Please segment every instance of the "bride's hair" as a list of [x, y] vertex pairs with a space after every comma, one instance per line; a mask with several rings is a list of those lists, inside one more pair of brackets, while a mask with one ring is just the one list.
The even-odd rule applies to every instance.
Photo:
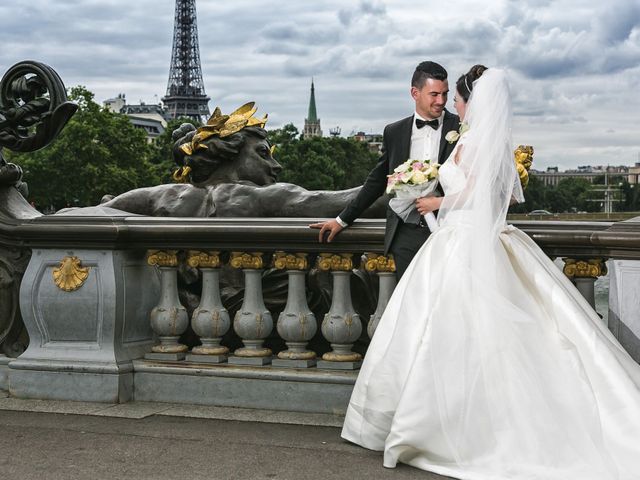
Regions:
[[460, 76], [456, 83], [456, 87], [457, 91], [460, 95], [466, 104], [468, 102], [471, 92], [473, 89], [473, 82], [481, 77], [482, 75], [487, 69], [484, 65], [478, 64], [470, 68], [470, 69], [467, 73]]

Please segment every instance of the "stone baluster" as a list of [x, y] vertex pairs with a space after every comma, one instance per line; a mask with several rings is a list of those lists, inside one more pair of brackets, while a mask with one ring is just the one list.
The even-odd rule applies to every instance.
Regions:
[[161, 344], [153, 346], [151, 353], [146, 353], [145, 358], [156, 360], [183, 360], [188, 349], [186, 345], [179, 343], [179, 338], [187, 329], [189, 322], [187, 311], [180, 303], [178, 295], [177, 280], [177, 267], [178, 263], [176, 250], [149, 250], [147, 257], [147, 264], [160, 268], [161, 280], [161, 286], [160, 301], [157, 306], [152, 309], [150, 316], [152, 330], [157, 334]]
[[384, 311], [397, 283], [395, 272], [395, 262], [392, 256], [386, 257], [386, 256], [370, 253], [366, 255], [365, 268], [368, 272], [377, 272], [379, 280], [379, 289], [377, 306], [375, 311], [370, 318], [367, 329], [368, 336], [372, 338]]
[[262, 278], [263, 260], [262, 253], [256, 252], [250, 254], [243, 252], [232, 252], [230, 263], [233, 268], [243, 268], [245, 283], [244, 297], [242, 305], [235, 315], [233, 325], [235, 331], [242, 340], [244, 347], [238, 349], [229, 357], [228, 362], [233, 364], [256, 365], [263, 365], [270, 364], [272, 360], [272, 351], [263, 345], [264, 339], [268, 337], [273, 328], [273, 322], [271, 314], [267, 309], [263, 301]]
[[595, 310], [595, 282], [599, 276], [606, 275], [607, 271], [605, 260], [600, 258], [596, 259], [582, 260], [578, 260], [570, 258], [564, 258], [565, 266], [564, 264], [563, 271], [566, 276], [570, 278], [580, 292]]
[[187, 262], [191, 267], [200, 268], [202, 275], [202, 291], [199, 305], [193, 312], [191, 321], [192, 329], [200, 338], [202, 344], [192, 348], [186, 359], [194, 362], [217, 363], [226, 362], [229, 349], [220, 343], [223, 336], [230, 328], [230, 318], [227, 309], [223, 306], [220, 295], [219, 280], [221, 261], [218, 251], [188, 251]]
[[278, 358], [273, 360], [272, 365], [277, 367], [304, 368], [316, 365], [316, 353], [306, 349], [307, 343], [315, 334], [317, 330], [317, 325], [315, 316], [308, 306], [306, 296], [305, 277], [308, 266], [307, 254], [302, 253], [290, 254], [283, 252], [276, 252], [273, 257], [273, 264], [275, 268], [282, 270], [286, 269], [289, 279], [287, 302], [285, 307], [279, 316], [276, 328], [281, 338], [285, 340], [287, 349], [278, 353]]
[[321, 253], [318, 259], [318, 268], [323, 271], [331, 271], [333, 279], [333, 290], [332, 301], [329, 312], [325, 316], [321, 326], [322, 335], [331, 343], [332, 351], [325, 353], [317, 364], [318, 368], [353, 370], [359, 368], [362, 362], [362, 356], [351, 350], [355, 341], [359, 338], [362, 332], [362, 326], [359, 315], [354, 311], [351, 297], [350, 278], [353, 266], [352, 254], [341, 254]]

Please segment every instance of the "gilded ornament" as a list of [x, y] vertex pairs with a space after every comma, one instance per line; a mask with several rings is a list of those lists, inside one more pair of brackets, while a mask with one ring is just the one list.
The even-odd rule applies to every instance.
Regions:
[[76, 290], [81, 287], [88, 277], [89, 273], [89, 267], [82, 267], [80, 259], [75, 256], [66, 256], [61, 261], [59, 266], [52, 271], [54, 282], [60, 289], [68, 292]]
[[533, 159], [534, 150], [532, 146], [519, 145], [514, 152], [514, 157], [517, 170], [521, 183], [521, 184], [524, 189], [528, 185], [529, 179], [529, 171], [531, 167]]
[[352, 254], [343, 254], [321, 253], [317, 261], [318, 268], [323, 271], [351, 271], [353, 268]]
[[189, 166], [183, 166], [179, 168], [173, 173], [173, 179], [178, 183], [187, 183], [189, 178], [189, 175], [191, 171], [191, 167]]
[[395, 262], [392, 255], [386, 256], [376, 254], [372, 253], [368, 253], [366, 256], [365, 269], [370, 272], [395, 272], [396, 269]]
[[262, 254], [261, 252], [254, 252], [250, 253], [242, 252], [231, 252], [230, 264], [233, 268], [254, 269], [262, 269], [264, 264]]
[[596, 278], [607, 274], [607, 269], [605, 261], [602, 259], [576, 260], [577, 259], [566, 258], [564, 260], [565, 264], [563, 270], [565, 275], [570, 278]]
[[190, 250], [187, 254], [187, 262], [189, 266], [196, 268], [196, 267], [205, 268], [218, 268], [221, 266], [220, 253], [219, 251], [204, 251]]
[[295, 270], [306, 270], [308, 267], [308, 263], [307, 254], [305, 253], [288, 254], [285, 252], [277, 252], [273, 254], [273, 263], [274, 267], [278, 269]]
[[148, 265], [164, 267], [176, 267], [178, 264], [177, 254], [178, 250], [149, 250], [147, 254], [147, 261]]
[[246, 127], [257, 126], [263, 128], [267, 122], [268, 114], [261, 118], [253, 117], [257, 110], [255, 106], [255, 102], [248, 102], [237, 109], [229, 115], [222, 115], [219, 107], [216, 107], [213, 113], [206, 124], [197, 129], [190, 142], [182, 144], [179, 148], [187, 155], [192, 155], [196, 150], [207, 148], [203, 141], [212, 136], [216, 135], [222, 138], [226, 137], [238, 132]]

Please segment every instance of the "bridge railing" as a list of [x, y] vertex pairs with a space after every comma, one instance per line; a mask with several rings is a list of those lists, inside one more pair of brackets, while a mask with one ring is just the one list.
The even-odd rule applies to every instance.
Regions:
[[[181, 218], [44, 216], [29, 220], [0, 222], [0, 244], [5, 251], [27, 251], [32, 255], [20, 283], [20, 308], [29, 338], [29, 348], [9, 364], [8, 383], [17, 396], [56, 397], [50, 390], [43, 396], [43, 386], [60, 372], [84, 378], [84, 391], [107, 391], [96, 399], [122, 401], [132, 398], [136, 360], [161, 365], [250, 365], [278, 369], [337, 372], [358, 370], [367, 345], [395, 285], [393, 260], [383, 255], [384, 220], [362, 220], [343, 232], [331, 243], [318, 243], [318, 232], [307, 225], [319, 219], [205, 219]], [[522, 221], [512, 223], [529, 235], [550, 257], [564, 259], [564, 271], [593, 306], [595, 280], [606, 273], [606, 260], [640, 260], [640, 227], [632, 222], [594, 222]], [[89, 394], [79, 398], [93, 400]]]

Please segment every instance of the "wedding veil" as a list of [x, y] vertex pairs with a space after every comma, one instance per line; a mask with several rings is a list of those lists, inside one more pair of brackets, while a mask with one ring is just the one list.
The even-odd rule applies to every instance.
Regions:
[[470, 127], [460, 140], [455, 160], [467, 179], [464, 188], [444, 197], [438, 216], [440, 225], [463, 222], [474, 230], [474, 238], [483, 243], [496, 238], [505, 225], [506, 213], [513, 198], [519, 202], [525, 201], [514, 161], [511, 136], [512, 114], [511, 95], [505, 71], [489, 67], [473, 84], [473, 88], [468, 102], [464, 122]]

